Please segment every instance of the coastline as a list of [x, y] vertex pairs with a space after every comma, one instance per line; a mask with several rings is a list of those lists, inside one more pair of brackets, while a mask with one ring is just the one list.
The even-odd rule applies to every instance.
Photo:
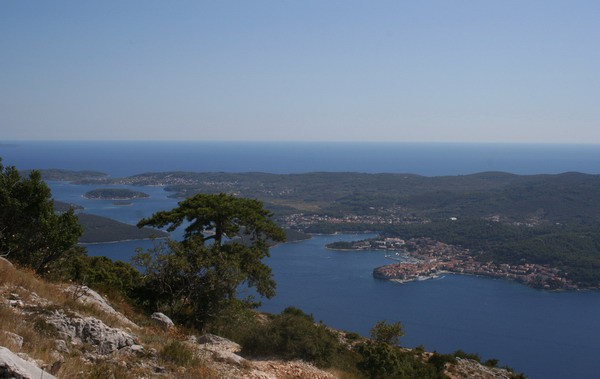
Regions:
[[163, 240], [169, 238], [167, 237], [150, 237], [146, 238], [140, 238], [128, 239], [111, 241], [95, 242], [78, 242], [77, 245], [81, 245], [84, 246], [89, 245], [110, 244], [114, 244], [124, 242], [140, 241], [159, 240]]
[[112, 198], [104, 197], [95, 197], [85, 196], [85, 194], [80, 197], [90, 200], [98, 200], [117, 201], [127, 201], [139, 199], [143, 199], [150, 198], [150, 196], [142, 196], [136, 197], [124, 198], [110, 197]]

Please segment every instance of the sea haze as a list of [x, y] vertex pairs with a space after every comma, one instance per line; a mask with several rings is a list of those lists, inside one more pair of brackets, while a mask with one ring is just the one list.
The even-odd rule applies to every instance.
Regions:
[[600, 173], [600, 145], [514, 144], [462, 144], [390, 143], [219, 142], [90, 142], [4, 141], [0, 146], [0, 155], [5, 165], [14, 165], [21, 169], [58, 168], [76, 170], [93, 170], [105, 172], [115, 176], [124, 176], [153, 171], [236, 172], [299, 173], [320, 171], [339, 172], [348, 171], [372, 173], [384, 172], [397, 173], [413, 173], [427, 176], [460, 175], [486, 171], [501, 171], [519, 174], [559, 173], [573, 171], [595, 174]]

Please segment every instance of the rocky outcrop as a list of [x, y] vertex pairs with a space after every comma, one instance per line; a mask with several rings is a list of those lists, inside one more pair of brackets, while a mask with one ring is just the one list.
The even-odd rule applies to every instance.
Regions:
[[0, 333], [4, 334], [9, 341], [9, 343], [11, 343], [16, 347], [19, 349], [22, 348], [24, 340], [22, 336], [16, 334], [8, 331], [0, 331]]
[[122, 330], [108, 326], [98, 319], [91, 317], [73, 317], [67, 316], [63, 311], [54, 311], [46, 320], [47, 323], [55, 328], [61, 337], [70, 339], [72, 343], [76, 344], [87, 343], [96, 346], [100, 354], [109, 354], [125, 347], [134, 345], [135, 339], [133, 336]]
[[68, 287], [64, 290], [73, 298], [80, 303], [90, 305], [97, 308], [99, 310], [117, 318], [124, 325], [131, 328], [137, 328], [138, 326], [122, 314], [118, 312], [107, 302], [105, 298], [95, 291], [86, 286], [72, 285]]
[[[307, 362], [242, 356], [240, 345], [225, 338], [212, 334], [197, 336], [182, 336], [183, 329], [175, 333], [166, 329], [156, 327], [147, 319], [132, 331], [124, 316], [120, 314], [99, 294], [83, 286], [71, 286], [65, 297], [65, 284], [45, 283], [27, 272], [20, 272], [0, 261], [0, 267], [4, 274], [0, 278], [0, 341], [5, 347], [0, 349], [0, 378], [51, 378], [55, 375], [61, 377], [87, 377], [93, 371], [97, 377], [154, 378], [187, 377], [247, 379], [273, 379], [282, 378], [331, 379], [337, 377], [335, 373], [324, 371]], [[445, 374], [452, 379], [462, 378], [507, 379], [512, 375], [506, 370], [485, 366], [475, 361], [457, 358], [455, 363], [446, 363]], [[177, 364], [164, 359], [172, 353], [181, 356], [193, 355], [194, 363]], [[344, 332], [336, 331], [341, 343], [349, 349], [354, 348]], [[153, 318], [169, 325], [167, 318], [155, 313]], [[266, 315], [258, 315], [257, 319], [262, 323], [270, 322]], [[425, 363], [430, 358], [432, 353], [419, 353]]]
[[14, 267], [12, 263], [10, 261], [3, 257], [0, 257], [0, 263], [4, 264], [12, 268], [13, 267]]
[[212, 334], [208, 333], [198, 337], [190, 336], [190, 340], [191, 340], [198, 344], [203, 348], [209, 350], [213, 350], [226, 351], [234, 353], [237, 353], [241, 351], [241, 346], [238, 344], [225, 338]]
[[314, 379], [333, 379], [337, 378], [336, 376], [320, 369], [309, 363], [297, 360], [297, 361], [266, 360], [262, 361], [252, 361], [252, 369], [245, 378], [254, 379], [277, 379], [281, 378]]
[[156, 312], [151, 315], [151, 319], [153, 320], [155, 324], [165, 330], [168, 330], [174, 327], [174, 323], [173, 322], [169, 317], [164, 314], [160, 312]]
[[320, 369], [309, 363], [301, 361], [261, 360], [256, 360], [242, 357], [238, 354], [241, 350], [241, 346], [234, 342], [225, 338], [212, 334], [205, 334], [201, 336], [190, 336], [187, 342], [196, 348], [198, 354], [215, 372], [219, 373], [218, 377], [225, 377], [233, 379], [269, 379], [290, 378], [323, 379], [333, 379], [335, 376]]
[[56, 379], [54, 376], [31, 363], [21, 358], [5, 347], [0, 346], [0, 378], [31, 379]]
[[513, 377], [512, 373], [505, 369], [486, 366], [476, 361], [469, 359], [464, 359], [456, 357], [456, 363], [446, 368], [444, 374], [451, 379], [473, 378], [484, 379], [509, 379]]
[[210, 358], [215, 361], [235, 366], [249, 366], [248, 361], [244, 358], [237, 354], [241, 351], [241, 346], [238, 344], [225, 338], [212, 334], [205, 334], [199, 337], [191, 336], [187, 340], [198, 345], [202, 356], [210, 355]]

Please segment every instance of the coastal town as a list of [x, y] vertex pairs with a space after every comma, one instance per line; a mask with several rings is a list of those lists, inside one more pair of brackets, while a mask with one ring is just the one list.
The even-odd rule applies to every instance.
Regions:
[[380, 215], [346, 215], [338, 217], [320, 214], [311, 214], [295, 213], [297, 214], [288, 215], [281, 218], [281, 225], [286, 228], [305, 229], [311, 226], [324, 223], [337, 225], [342, 224], [381, 225], [405, 222], [402, 218], [398, 216], [392, 217]]
[[[389, 280], [400, 283], [438, 278], [445, 274], [461, 274], [485, 276], [513, 280], [531, 287], [552, 290], [573, 290], [578, 289], [577, 285], [569, 279], [566, 273], [558, 269], [539, 264], [524, 263], [513, 265], [480, 261], [475, 258], [475, 254], [465, 249], [428, 238], [416, 238], [405, 241], [399, 238], [392, 238], [388, 237], [354, 242], [345, 248], [355, 250], [370, 250], [374, 249], [388, 251], [390, 258], [400, 260], [400, 262], [378, 267], [373, 270], [374, 278]], [[329, 248], [337, 248], [334, 244]]]

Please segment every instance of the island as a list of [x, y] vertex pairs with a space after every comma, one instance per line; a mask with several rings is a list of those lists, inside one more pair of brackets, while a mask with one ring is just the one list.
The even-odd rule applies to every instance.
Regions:
[[168, 233], [155, 229], [146, 227], [142, 228], [124, 223], [105, 217], [89, 214], [81, 213], [77, 215], [80, 224], [84, 231], [78, 242], [83, 244], [96, 243], [118, 242], [130, 240], [159, 239], [168, 237]]
[[116, 200], [120, 201], [125, 200], [130, 200], [142, 198], [147, 198], [150, 196], [143, 192], [126, 189], [118, 188], [99, 188], [101, 189], [96, 189], [86, 192], [83, 196], [88, 199], [112, 200]]

